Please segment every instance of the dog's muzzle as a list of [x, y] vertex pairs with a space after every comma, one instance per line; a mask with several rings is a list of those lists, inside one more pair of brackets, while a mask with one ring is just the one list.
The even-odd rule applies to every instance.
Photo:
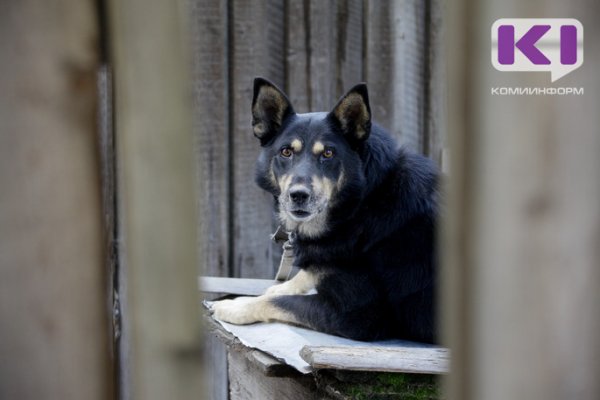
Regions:
[[291, 219], [297, 222], [303, 222], [310, 219], [319, 212], [318, 208], [315, 201], [314, 194], [309, 188], [304, 185], [292, 185], [284, 196], [283, 204], [284, 209]]

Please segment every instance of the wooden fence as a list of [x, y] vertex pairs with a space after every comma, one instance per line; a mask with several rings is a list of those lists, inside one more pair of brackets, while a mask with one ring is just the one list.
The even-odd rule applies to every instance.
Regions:
[[312, 0], [223, 1], [215, 0], [189, 0], [195, 107], [195, 132], [198, 160], [198, 182], [202, 198], [199, 223], [204, 241], [199, 244], [202, 268], [206, 275], [257, 278], [273, 278], [280, 251], [270, 244], [268, 238], [277, 226], [272, 216], [272, 200], [254, 184], [254, 163], [260, 148], [250, 129], [250, 108], [253, 78], [258, 75], [268, 78], [285, 90], [298, 112], [330, 110], [345, 90], [362, 81], [368, 82], [374, 119], [393, 133], [402, 143], [439, 161], [443, 144], [442, 118], [443, 74], [440, 59], [440, 8], [437, 0], [407, 0], [392, 2], [353, 0], [326, 1]]

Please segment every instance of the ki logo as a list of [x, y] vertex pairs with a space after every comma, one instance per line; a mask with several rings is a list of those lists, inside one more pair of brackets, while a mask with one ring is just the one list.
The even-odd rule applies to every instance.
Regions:
[[551, 73], [551, 81], [554, 82], [581, 66], [583, 62], [583, 26], [578, 20], [567, 18], [557, 18], [547, 19], [503, 18], [495, 21], [491, 28], [492, 44], [491, 58], [493, 67], [500, 71], [547, 71]]

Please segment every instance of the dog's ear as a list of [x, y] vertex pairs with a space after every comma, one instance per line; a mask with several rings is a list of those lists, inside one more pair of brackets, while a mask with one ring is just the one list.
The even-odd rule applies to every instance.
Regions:
[[285, 118], [295, 112], [285, 94], [273, 84], [266, 79], [257, 77], [254, 81], [254, 88], [252, 106], [252, 123], [254, 135], [260, 140], [262, 146], [266, 145], [278, 132]]
[[330, 117], [338, 122], [343, 134], [351, 144], [357, 144], [367, 139], [370, 133], [371, 127], [371, 112], [368, 97], [368, 93], [366, 84], [362, 83], [355, 86], [343, 96], [331, 112]]

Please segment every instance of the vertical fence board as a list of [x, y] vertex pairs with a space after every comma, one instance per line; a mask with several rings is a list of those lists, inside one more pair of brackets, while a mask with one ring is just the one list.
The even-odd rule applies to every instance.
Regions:
[[308, 15], [309, 9], [309, 0], [297, 1], [299, 0], [286, 0], [286, 39], [286, 80], [285, 91], [293, 105], [296, 112], [303, 113], [311, 111], [311, 99], [310, 70], [309, 72], [311, 53], [310, 36]]
[[126, 397], [138, 399], [196, 399], [204, 397], [201, 383], [199, 302], [196, 283], [196, 216], [195, 209], [190, 92], [188, 77], [188, 60], [184, 57], [183, 24], [179, 13], [181, 4], [156, 0], [115, 0], [110, 3], [111, 34], [114, 64], [116, 133], [119, 167], [119, 190], [122, 196], [123, 227], [127, 249], [126, 255], [128, 308], [123, 318], [128, 320], [130, 331], [132, 392]]
[[424, 83], [427, 96], [425, 115], [425, 133], [423, 139], [423, 150], [425, 154], [442, 166], [442, 154], [447, 145], [446, 125], [447, 121], [446, 98], [446, 71], [445, 28], [443, 4], [442, 0], [430, 0], [429, 13], [427, 17], [428, 44], [426, 65], [427, 73]]
[[[199, 241], [198, 245], [200, 274], [210, 276], [229, 276], [231, 272], [229, 264], [231, 213], [230, 178], [230, 127], [228, 77], [228, 15], [227, 2], [219, 0], [187, 0], [190, 19], [190, 39], [192, 59], [192, 77], [194, 102], [193, 124], [197, 172], [198, 217]], [[227, 355], [225, 346], [217, 339], [211, 336], [205, 336], [204, 343], [205, 384], [210, 388], [206, 392], [206, 400], [226, 400], [228, 396]]]
[[393, 3], [392, 10], [393, 19], [394, 63], [393, 84], [392, 82], [395, 114], [390, 128], [399, 138], [401, 143], [416, 151], [423, 152], [423, 138], [425, 134], [426, 126], [425, 116], [426, 108], [425, 90], [427, 86], [425, 79], [427, 53], [426, 44], [426, 22], [425, 15], [426, 3], [422, 0], [404, 0]]
[[365, 78], [371, 94], [370, 99], [371, 108], [374, 120], [397, 137], [392, 130], [394, 126], [394, 93], [392, 89], [392, 85], [394, 74], [394, 61], [392, 33], [393, 29], [390, 3], [373, 0], [366, 0], [366, 15], [365, 68]]
[[310, 0], [309, 4], [310, 70], [309, 83], [310, 81], [311, 103], [309, 106], [312, 111], [322, 111], [332, 109], [337, 98], [336, 58], [337, 54], [336, 49], [337, 42], [336, 33], [336, 15], [337, 10], [336, 3], [331, 1]]
[[1, 2], [0, 8], [0, 170], [0, 318], [2, 322], [0, 346], [0, 399], [102, 399], [113, 398], [109, 367], [108, 324], [104, 285], [108, 276], [103, 261], [103, 246], [96, 110], [97, 102], [96, 74], [99, 58], [97, 16], [93, 1], [63, 0], [40, 2], [23, 0], [18, 2]]
[[206, 238], [199, 243], [199, 257], [201, 273], [210, 276], [228, 276], [230, 272], [228, 263], [229, 251], [230, 204], [229, 181], [230, 175], [229, 164], [230, 159], [228, 94], [227, 13], [227, 2], [214, 0], [188, 0], [190, 15], [193, 93], [194, 97], [194, 133], [198, 180], [198, 196], [202, 197], [199, 202], [198, 221], [201, 237]]
[[[353, 86], [363, 80], [363, 0], [344, 0], [338, 2], [337, 6], [336, 25], [337, 30], [336, 39], [337, 37], [336, 56], [332, 61], [336, 66], [336, 91], [334, 95], [334, 102]], [[331, 110], [335, 104], [331, 103], [325, 110]]]
[[234, 245], [232, 257], [234, 276], [253, 278], [273, 278], [275, 271], [272, 246], [268, 237], [273, 231], [272, 198], [254, 184], [254, 167], [260, 144], [254, 137], [250, 128], [251, 122], [252, 83], [255, 76], [260, 75], [266, 77], [283, 88], [284, 78], [284, 57], [283, 4], [278, 1], [252, 2], [233, 0], [231, 6], [230, 30], [232, 43], [230, 64], [231, 88], [232, 135], [233, 191], [233, 241]]
[[[597, 72], [600, 61], [600, 30], [595, 18], [600, 12], [600, 4], [593, 0], [564, 1], [500, 2], [460, 1], [452, 8], [448, 25], [453, 27], [449, 51], [453, 56], [449, 71], [452, 150], [452, 192], [449, 216], [452, 220], [447, 236], [448, 252], [442, 259], [449, 260], [445, 274], [448, 336], [453, 352], [453, 372], [450, 376], [450, 398], [465, 400], [474, 399], [595, 399], [600, 397], [600, 347], [598, 341], [600, 326], [600, 253], [598, 244], [600, 236], [600, 113], [600, 83]], [[490, 66], [490, 28], [495, 20], [508, 15], [528, 17], [532, 9], [535, 15], [578, 17], [585, 28], [585, 62], [581, 67], [551, 86], [584, 88], [584, 96], [494, 96], [491, 87], [551, 87], [549, 73], [501, 73]]]
[[428, 2], [417, 0], [405, 0], [382, 4], [376, 1], [368, 0], [366, 8], [366, 71], [365, 75], [370, 88], [372, 108], [375, 120], [388, 130], [403, 145], [416, 151], [427, 153], [425, 137], [427, 133], [427, 92], [428, 88], [427, 75], [428, 42], [427, 15]]

